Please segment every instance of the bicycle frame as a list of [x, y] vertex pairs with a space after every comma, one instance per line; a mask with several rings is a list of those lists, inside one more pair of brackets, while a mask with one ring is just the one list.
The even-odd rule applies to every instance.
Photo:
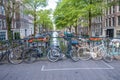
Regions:
[[110, 48], [110, 54], [112, 57], [120, 55], [120, 45], [116, 45], [112, 44], [112, 46]]

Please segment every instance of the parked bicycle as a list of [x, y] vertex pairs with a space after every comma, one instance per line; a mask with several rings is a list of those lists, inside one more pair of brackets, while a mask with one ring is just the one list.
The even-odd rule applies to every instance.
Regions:
[[47, 53], [47, 57], [49, 61], [54, 62], [58, 61], [58, 60], [62, 59], [63, 55], [63, 53], [61, 51], [60, 43], [62, 38], [58, 37], [58, 33], [56, 32], [52, 32], [52, 34], [50, 38], [49, 43], [50, 44], [48, 48], [46, 49]]
[[[79, 59], [77, 51], [76, 53], [77, 49], [76, 46], [75, 48], [76, 43], [75, 41], [73, 45], [71, 41], [73, 40], [70, 41], [64, 40], [63, 37], [54, 36], [50, 38], [54, 39], [53, 40], [52, 46], [49, 48], [48, 55], [47, 56], [50, 61], [54, 62], [58, 61], [58, 60], [63, 58], [65, 53], [66, 56], [67, 54], [67, 58], [69, 55], [69, 59], [70, 58], [74, 61], [78, 61]], [[63, 50], [59, 47], [62, 45], [55, 45], [55, 43], [60, 43], [61, 44], [65, 42], [63, 41], [67, 41], [67, 46], [69, 46], [65, 49], [67, 50], [63, 52]], [[60, 40], [61, 40], [61, 41], [60, 42]]]
[[19, 39], [21, 40], [14, 40], [10, 42], [10, 53], [8, 57], [10, 62], [10, 63], [15, 64], [19, 64], [23, 62], [22, 54], [26, 47], [26, 45], [24, 41], [25, 40]]
[[7, 58], [9, 62], [8, 56], [10, 53], [10, 46], [9, 41], [0, 41], [0, 61], [1, 61], [7, 57]]
[[[94, 46], [92, 41], [92, 45], [91, 47], [91, 43], [90, 41], [88, 45], [88, 41], [86, 40], [85, 39], [80, 41], [80, 48], [79, 46], [77, 51], [79, 54], [79, 56], [81, 60], [88, 60], [92, 58], [94, 60], [99, 60], [103, 58], [104, 60], [112, 58], [109, 56], [109, 53], [107, 45], [106, 47], [104, 40], [101, 39], [103, 38], [97, 38], [102, 41], [100, 42], [98, 42], [102, 44], [100, 44], [96, 43], [98, 44], [94, 44]], [[106, 58], [107, 55], [108, 58]]]
[[[43, 50], [45, 46], [44, 42], [43, 41], [42, 42], [43, 38], [39, 39], [41, 38], [33, 38], [35, 39], [31, 39], [27, 40], [27, 47], [23, 53], [22, 55], [24, 62], [28, 63], [32, 63], [36, 61], [37, 59], [42, 57], [43, 55]], [[31, 42], [31, 40], [32, 40], [32, 41]]]
[[[9, 60], [7, 61], [13, 64], [20, 64], [22, 61], [22, 56], [21, 58], [22, 51], [21, 50], [21, 46], [18, 40], [18, 42], [14, 41], [16, 40], [11, 41], [5, 40], [7, 41], [0, 41], [0, 61], [5, 59]], [[19, 44], [19, 45], [18, 46], [18, 44]]]
[[120, 40], [114, 40], [116, 41], [111, 41], [110, 45], [109, 46], [109, 50], [108, 48], [109, 55], [106, 55], [104, 58], [106, 62], [112, 62], [114, 58], [115, 59], [118, 59], [116, 60], [120, 59]]

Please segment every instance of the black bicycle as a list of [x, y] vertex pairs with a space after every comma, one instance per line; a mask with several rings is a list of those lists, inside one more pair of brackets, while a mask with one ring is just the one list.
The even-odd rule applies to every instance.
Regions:
[[[21, 52], [20, 51], [21, 51], [20, 47], [18, 47], [18, 45], [15, 45], [16, 44], [16, 41], [8, 41], [7, 39], [6, 41], [0, 41], [0, 61], [5, 60], [7, 59], [8, 62], [12, 63], [12, 64], [18, 64], [22, 62], [22, 59], [21, 59]], [[18, 42], [17, 42], [18, 43]], [[14, 43], [14, 44], [13, 44]], [[15, 46], [14, 45], [15, 45]], [[14, 47], [13, 46], [14, 46]]]
[[[6, 56], [7, 58], [10, 52], [9, 48], [10, 44], [9, 46], [9, 41], [0, 41], [0, 61], [4, 60]], [[8, 59], [8, 61], [9, 61], [9, 60]]]
[[61, 50], [59, 46], [55, 45], [51, 45], [47, 50], [47, 57], [49, 61], [54, 62], [55, 62], [63, 58], [63, 56], [64, 58], [63, 53], [61, 53]]
[[41, 58], [43, 55], [43, 48], [44, 50], [43, 42], [38, 41], [34, 41], [30, 43], [28, 41], [28, 48], [24, 50], [23, 54], [22, 55], [24, 62], [28, 63], [32, 63], [36, 61], [38, 59], [36, 58]]
[[[64, 58], [65, 54], [68, 58], [69, 55], [69, 59], [70, 58], [74, 61], [76, 62], [77, 61], [80, 59], [79, 56], [79, 54], [78, 54], [76, 46], [75, 46], [71, 44], [72, 48], [71, 46], [71, 49], [69, 49], [67, 48], [69, 47], [65, 48], [65, 45], [63, 45], [65, 41], [62, 37], [51, 37], [52, 43], [51, 41], [51, 45], [47, 50], [48, 54], [47, 52], [47, 57], [49, 61], [54, 62], [55, 62], [63, 58]], [[68, 44], [67, 46], [69, 46]]]
[[23, 62], [22, 54], [25, 49], [26, 45], [24, 41], [25, 40], [14, 40], [10, 42], [10, 50], [9, 48], [10, 54], [8, 56], [9, 62], [13, 64], [19, 64]]

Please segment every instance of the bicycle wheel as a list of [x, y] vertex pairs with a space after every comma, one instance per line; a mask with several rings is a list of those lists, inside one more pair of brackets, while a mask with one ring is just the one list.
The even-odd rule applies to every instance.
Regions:
[[0, 53], [0, 61], [1, 61], [3, 57], [3, 53], [1, 51]]
[[0, 42], [0, 62], [2, 59], [3, 55], [2, 44]]
[[115, 52], [116, 51], [114, 54], [114, 58], [117, 60], [120, 60], [120, 48], [116, 48]]
[[101, 60], [102, 58], [102, 54], [104, 53], [102, 49], [99, 50], [94, 53], [95, 55], [92, 56], [92, 59], [95, 60]]
[[37, 54], [37, 50], [33, 49], [29, 49], [23, 53], [24, 62], [28, 63], [32, 63], [36, 61]]
[[79, 56], [79, 52], [78, 54], [77, 49], [73, 48], [70, 52], [70, 56], [72, 60], [76, 62], [80, 60]]
[[104, 54], [103, 58], [105, 62], [112, 62], [113, 61], [113, 57], [111, 53], [112, 52], [109, 48], [108, 50], [105, 50], [105, 54]]
[[49, 61], [54, 62], [58, 61], [60, 56], [60, 52], [56, 49], [50, 49], [47, 54], [47, 57]]
[[22, 58], [22, 49], [21, 49], [17, 47], [17, 48], [12, 49], [9, 54], [8, 57], [9, 62], [13, 64], [18, 64], [22, 63], [23, 59]]
[[78, 49], [78, 52], [81, 60], [89, 60], [91, 57], [90, 50], [86, 47], [82, 47]]

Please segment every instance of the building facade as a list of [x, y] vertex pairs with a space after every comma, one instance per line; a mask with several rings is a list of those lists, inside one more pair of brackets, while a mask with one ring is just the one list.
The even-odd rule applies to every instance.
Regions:
[[101, 37], [102, 35], [102, 28], [103, 30], [102, 25], [102, 16], [98, 16], [94, 18], [92, 18], [92, 22], [91, 27], [92, 37]]
[[[120, 3], [116, 4], [110, 7], [104, 11], [103, 22], [103, 36], [107, 36], [111, 37], [120, 38], [120, 4], [118, 4]], [[114, 1], [116, 0], [112, 0]]]
[[[15, 39], [19, 36], [21, 38], [23, 38], [27, 36], [32, 35], [34, 31], [33, 24], [33, 17], [29, 15], [25, 15], [24, 12], [25, 7], [22, 5], [18, 7], [16, 12], [14, 13], [14, 17], [12, 23], [11, 30], [13, 35], [13, 39]], [[0, 6], [0, 40], [7, 40], [8, 39], [7, 36], [7, 31], [6, 20], [5, 11], [3, 6]]]
[[3, 6], [0, 6], [0, 40], [2, 40], [7, 39], [6, 35], [7, 36], [6, 26], [5, 13]]
[[[78, 34], [82, 36], [87, 36], [88, 34], [88, 30], [89, 32], [88, 26], [84, 26], [84, 24], [79, 24], [78, 27]], [[87, 23], [89, 22], [85, 20], [83, 19], [82, 18], [81, 23]]]
[[[108, 8], [104, 10], [103, 11], [103, 15], [101, 16], [99, 16], [92, 18], [92, 22], [91, 29], [93, 38], [94, 36], [97, 37], [107, 37], [116, 38], [120, 38], [120, 3], [116, 3], [118, 4], [115, 4]], [[79, 26], [79, 33], [82, 34], [86, 34], [86, 30], [87, 32], [88, 30], [87, 31], [88, 27], [85, 28], [84, 26]], [[114, 1], [117, 1], [115, 0], [106, 0], [106, 3]]]
[[19, 18], [19, 21], [18, 21], [20, 24], [20, 37], [22, 38], [32, 35], [34, 32], [34, 25], [33, 20], [34, 18], [30, 15], [28, 15], [24, 14], [24, 10], [27, 8], [24, 6], [20, 6], [19, 14], [20, 12], [18, 20]]

